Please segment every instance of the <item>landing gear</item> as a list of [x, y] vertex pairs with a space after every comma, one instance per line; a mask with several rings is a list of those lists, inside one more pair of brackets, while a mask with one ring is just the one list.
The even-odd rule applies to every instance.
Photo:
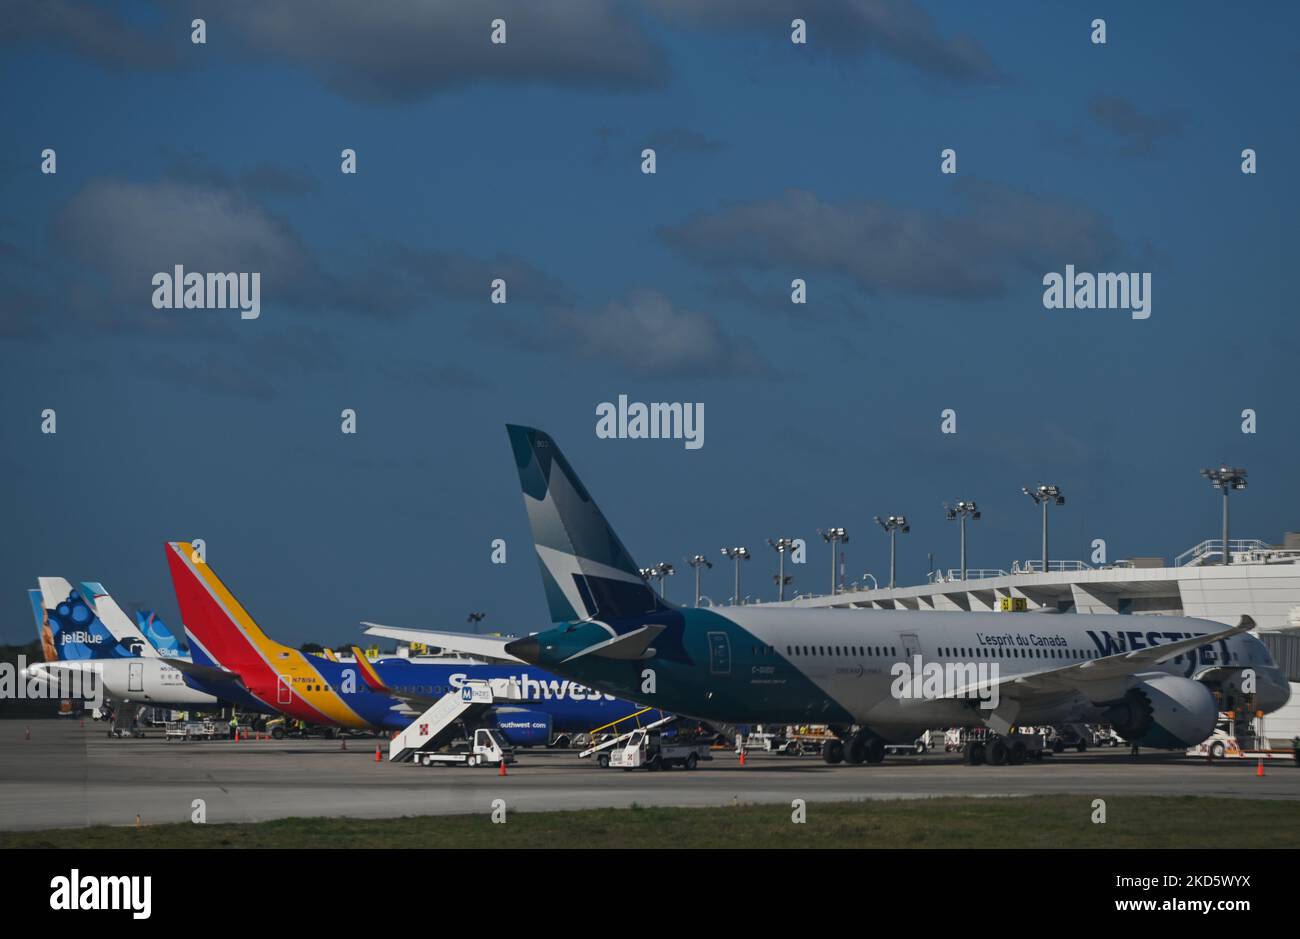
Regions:
[[843, 761], [853, 765], [869, 764], [873, 765], [883, 762], [886, 750], [885, 741], [866, 730], [859, 730], [843, 740], [827, 741], [823, 747], [823, 758], [827, 763], [836, 764]]
[[865, 751], [866, 755], [866, 762], [873, 765], [882, 763], [885, 756], [885, 742], [880, 738], [873, 736], [867, 740]]
[[984, 742], [972, 741], [965, 746], [965, 762], [969, 765], [981, 765], [985, 763], [986, 757], [986, 750]]

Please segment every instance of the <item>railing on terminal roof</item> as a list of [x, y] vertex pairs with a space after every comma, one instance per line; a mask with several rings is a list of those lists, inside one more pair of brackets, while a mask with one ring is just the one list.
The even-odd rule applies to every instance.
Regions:
[[[928, 577], [930, 583], [963, 583], [961, 571], [957, 569], [950, 569], [946, 571], [931, 571]], [[1008, 576], [1008, 572], [1000, 569], [967, 569], [965, 580], [972, 580]]]
[[[1093, 570], [1091, 566], [1080, 560], [1062, 560], [1048, 561], [1048, 572], [1073, 572]], [[1043, 573], [1043, 562], [1039, 560], [1013, 561], [1012, 574], [1020, 574]]]
[[[1174, 567], [1203, 565], [1214, 558], [1221, 562], [1224, 554], [1222, 539], [1207, 539], [1177, 556], [1174, 560]], [[1234, 560], [1239, 556], [1262, 559], [1266, 556], [1280, 553], [1292, 556], [1300, 555], [1295, 549], [1277, 549], [1257, 539], [1231, 539], [1229, 543], [1229, 548]]]

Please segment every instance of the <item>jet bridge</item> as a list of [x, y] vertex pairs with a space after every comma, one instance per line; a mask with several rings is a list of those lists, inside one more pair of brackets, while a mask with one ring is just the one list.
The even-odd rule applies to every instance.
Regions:
[[516, 702], [523, 699], [522, 691], [515, 682], [507, 678], [489, 680], [473, 679], [466, 681], [460, 689], [449, 692], [439, 699], [390, 742], [390, 762], [406, 762], [414, 758], [417, 752], [434, 750], [455, 739], [458, 722], [472, 723], [497, 703]]

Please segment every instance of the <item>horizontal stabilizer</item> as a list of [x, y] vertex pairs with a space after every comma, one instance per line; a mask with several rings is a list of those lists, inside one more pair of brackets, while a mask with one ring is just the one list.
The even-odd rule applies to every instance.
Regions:
[[380, 636], [406, 642], [422, 643], [464, 654], [524, 664], [522, 660], [505, 652], [506, 639], [468, 634], [386, 626], [363, 621], [364, 632], [369, 635]]
[[654, 652], [649, 646], [667, 626], [660, 624], [648, 624], [625, 634], [588, 647], [565, 660], [566, 662], [585, 656], [594, 656], [617, 660], [635, 660], [649, 657]]

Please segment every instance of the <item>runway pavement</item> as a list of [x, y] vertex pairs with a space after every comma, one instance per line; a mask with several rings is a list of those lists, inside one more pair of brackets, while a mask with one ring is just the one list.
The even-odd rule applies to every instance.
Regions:
[[373, 761], [377, 741], [386, 757], [387, 741], [353, 737], [344, 751], [339, 741], [165, 742], [160, 735], [142, 740], [107, 738], [103, 724], [64, 719], [29, 722], [0, 721], [0, 830], [134, 824], [137, 813], [147, 823], [189, 821], [195, 799], [204, 799], [208, 823], [257, 821], [290, 816], [397, 817], [407, 815], [489, 812], [493, 799], [502, 798], [516, 812], [642, 805], [715, 807], [739, 803], [775, 803], [914, 798], [952, 795], [988, 797], [1053, 793], [1223, 796], [1274, 799], [1300, 799], [1300, 771], [1290, 759], [1267, 762], [1265, 777], [1256, 778], [1254, 762], [1226, 761], [1211, 765], [1176, 754], [1144, 753], [1135, 762], [1125, 750], [1097, 750], [1084, 754], [1066, 754], [1016, 767], [967, 767], [953, 754], [889, 757], [882, 766], [827, 766], [816, 756], [790, 757], [754, 752], [742, 768], [731, 751], [721, 751], [695, 771], [631, 772], [599, 768], [570, 751], [523, 751], [505, 779], [494, 768], [426, 767]]

